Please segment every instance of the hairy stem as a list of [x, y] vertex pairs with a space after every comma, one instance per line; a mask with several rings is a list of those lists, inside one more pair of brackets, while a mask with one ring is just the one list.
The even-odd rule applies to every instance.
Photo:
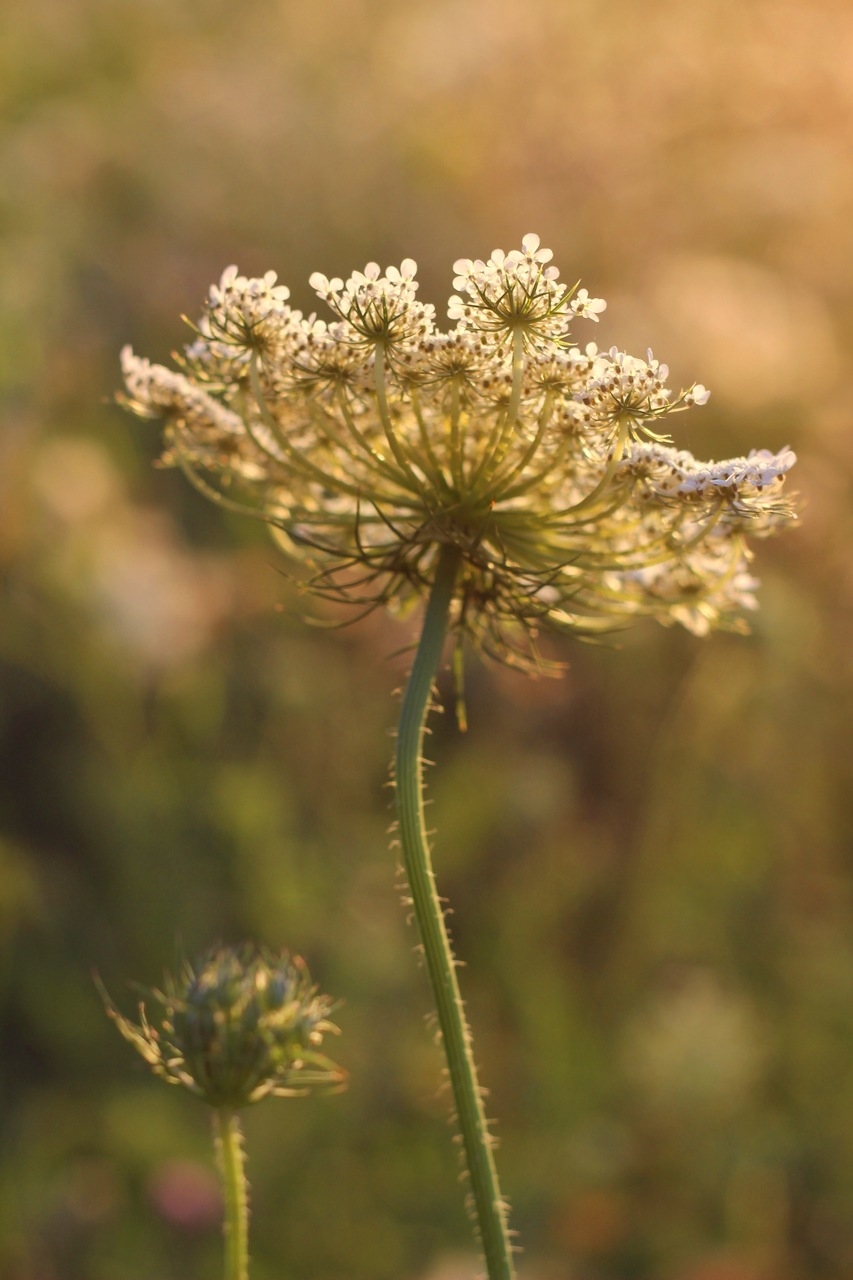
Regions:
[[460, 561], [458, 549], [446, 545], [442, 549], [424, 621], [420, 642], [404, 696], [398, 732], [396, 760], [396, 800], [403, 860], [438, 1015], [442, 1044], [446, 1058], [480, 1238], [490, 1280], [513, 1280], [514, 1271], [508, 1234], [506, 1206], [500, 1192], [489, 1131], [473, 1058], [471, 1038], [458, 985], [455, 963], [436, 886], [424, 820], [422, 761], [423, 737], [434, 677], [440, 660], [447, 629], [448, 614]]
[[240, 1119], [236, 1112], [224, 1109], [214, 1112], [214, 1124], [217, 1152], [222, 1179], [224, 1204], [225, 1280], [248, 1280], [248, 1184], [245, 1171], [245, 1155]]

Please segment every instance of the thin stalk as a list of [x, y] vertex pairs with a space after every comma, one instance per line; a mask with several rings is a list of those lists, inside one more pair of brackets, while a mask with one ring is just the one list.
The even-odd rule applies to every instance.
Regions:
[[613, 452], [601, 478], [591, 491], [582, 500], [556, 515], [568, 515], [575, 517], [581, 512], [593, 507], [598, 500], [606, 491], [621, 461], [630, 437], [630, 425], [627, 419], [618, 424], [617, 434]]
[[464, 479], [464, 452], [461, 442], [460, 427], [461, 401], [458, 377], [454, 376], [451, 381], [450, 396], [450, 460], [451, 472], [456, 485], [461, 487]]
[[[250, 363], [250, 385], [262, 420], [280, 446], [287, 459], [302, 478], [315, 481], [330, 491], [336, 491], [358, 497], [360, 493], [359, 487], [348, 483], [316, 466], [299, 451], [291, 445], [267, 404], [260, 381], [256, 359]], [[247, 425], [247, 434], [254, 438]]]
[[547, 391], [540, 415], [535, 436], [517, 463], [513, 465], [509, 472], [502, 476], [495, 476], [493, 481], [495, 489], [494, 501], [500, 501], [514, 492], [512, 488], [508, 490], [504, 487], [524, 472], [536, 453], [543, 439], [550, 420], [553, 408], [553, 392]]
[[429, 460], [430, 466], [427, 472], [437, 487], [445, 492], [449, 492], [450, 488], [438, 459], [433, 448], [428, 428], [423, 416], [422, 408], [417, 388], [413, 386], [410, 391], [412, 408], [416, 418], [420, 443], [425, 457]]
[[515, 429], [519, 412], [524, 371], [524, 355], [523, 334], [521, 329], [516, 329], [513, 334], [512, 363], [512, 382], [504, 429], [494, 454], [489, 463], [490, 475], [494, 475], [507, 454], [512, 441], [512, 435]]
[[470, 478], [471, 493], [480, 493], [483, 479], [487, 488], [492, 486], [511, 444], [520, 406], [524, 367], [523, 335], [519, 328], [513, 334], [512, 381], [510, 397], [500, 430], [493, 445], [494, 433], [490, 439], [483, 459]]
[[422, 492], [422, 486], [407, 460], [405, 452], [396, 434], [391, 417], [387, 396], [385, 377], [385, 351], [382, 343], [377, 343], [375, 347], [373, 368], [377, 407], [385, 435], [392, 453], [399, 466], [415, 491]]
[[490, 1280], [513, 1280], [514, 1274], [507, 1224], [507, 1209], [501, 1195], [493, 1155], [493, 1143], [487, 1123], [473, 1057], [471, 1037], [458, 985], [455, 963], [436, 886], [425, 825], [422, 762], [423, 740], [433, 681], [442, 653], [453, 590], [460, 563], [460, 552], [447, 545], [441, 551], [416, 656], [404, 696], [398, 732], [396, 760], [396, 801], [403, 859], [438, 1016], [442, 1045], [446, 1058], [480, 1238]]
[[[361, 449], [367, 453], [373, 464], [375, 470], [379, 472], [387, 479], [398, 482], [400, 478], [398, 473], [389, 465], [385, 459], [369, 442], [357, 426], [351, 409], [346, 399], [346, 392], [342, 390], [337, 397], [337, 402], [347, 428]], [[331, 425], [334, 421], [332, 415], [326, 411], [325, 417]], [[327, 427], [331, 435], [331, 426]], [[335, 435], [335, 439], [339, 441], [339, 437]]]
[[248, 1280], [248, 1184], [245, 1171], [245, 1156], [241, 1124], [237, 1113], [227, 1109], [215, 1111], [214, 1124], [217, 1151], [222, 1179], [224, 1204], [225, 1280]]

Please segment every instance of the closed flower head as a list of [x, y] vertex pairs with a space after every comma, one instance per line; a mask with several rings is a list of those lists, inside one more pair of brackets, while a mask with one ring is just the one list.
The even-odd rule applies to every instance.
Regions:
[[278, 955], [246, 945], [210, 950], [194, 963], [187, 963], [177, 979], [167, 975], [163, 990], [149, 993], [156, 1009], [151, 1012], [140, 1002], [140, 1023], [133, 1023], [118, 1012], [105, 995], [106, 1009], [122, 1033], [158, 1075], [169, 1082], [179, 1084], [217, 1109], [236, 1110], [270, 1095], [283, 1096], [342, 1085], [346, 1074], [318, 1051], [325, 1033], [336, 1029], [329, 1020], [331, 1001], [314, 987], [301, 958]]
[[536, 633], [543, 623], [587, 635], [613, 629], [646, 614], [702, 634], [716, 627], [743, 629], [743, 612], [756, 606], [747, 539], [775, 533], [796, 519], [782, 487], [795, 458], [790, 449], [706, 464], [671, 445], [666, 418], [706, 403], [709, 393], [701, 384], [674, 393], [664, 363], [575, 340], [572, 327], [597, 321], [605, 303], [561, 282], [550, 251], [528, 234], [518, 249], [455, 262], [449, 332], [436, 329], [434, 310], [417, 299], [416, 264], [410, 259], [383, 272], [374, 262], [345, 281], [314, 274], [310, 281], [331, 314], [324, 320], [292, 310], [273, 273], [252, 281], [229, 268], [211, 294], [178, 373], [122, 352], [128, 405], [139, 414], [166, 419], [165, 462], [180, 467], [195, 486], [215, 502], [265, 519], [289, 554], [303, 561], [307, 586], [322, 596], [362, 605], [404, 607], [429, 591], [442, 548], [454, 547], [459, 559], [451, 622], [489, 654], [522, 666], [536, 665]]

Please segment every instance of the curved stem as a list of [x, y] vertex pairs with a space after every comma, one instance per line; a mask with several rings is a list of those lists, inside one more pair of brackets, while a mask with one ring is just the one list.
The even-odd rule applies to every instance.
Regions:
[[471, 1038], [458, 985], [455, 963], [436, 886], [424, 820], [422, 746], [433, 681], [441, 657], [451, 600], [461, 557], [457, 549], [448, 545], [442, 548], [424, 621], [420, 642], [404, 696], [397, 739], [396, 768], [396, 800], [403, 860], [436, 1006], [443, 1048], [445, 1053], [483, 1252], [490, 1280], [513, 1280], [514, 1272], [508, 1234], [507, 1209], [501, 1195], [493, 1155], [493, 1147], [474, 1064]]
[[225, 1109], [214, 1112], [214, 1125], [217, 1151], [222, 1179], [224, 1204], [225, 1280], [248, 1280], [248, 1184], [245, 1172], [245, 1156], [240, 1119], [236, 1112]]

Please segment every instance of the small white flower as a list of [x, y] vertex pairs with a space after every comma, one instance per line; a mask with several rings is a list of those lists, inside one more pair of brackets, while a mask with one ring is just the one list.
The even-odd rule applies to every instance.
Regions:
[[602, 299], [589, 297], [588, 292], [585, 288], [580, 288], [571, 301], [571, 309], [576, 315], [598, 322], [599, 314], [605, 310], [607, 305], [606, 301]]
[[320, 272], [314, 272], [309, 277], [309, 283], [321, 299], [325, 301], [336, 298], [343, 288], [343, 280], [337, 277], [330, 279]]
[[553, 257], [553, 252], [549, 249], [540, 247], [540, 237], [534, 233], [528, 233], [521, 238], [522, 249], [526, 262], [543, 264], [549, 262]]

